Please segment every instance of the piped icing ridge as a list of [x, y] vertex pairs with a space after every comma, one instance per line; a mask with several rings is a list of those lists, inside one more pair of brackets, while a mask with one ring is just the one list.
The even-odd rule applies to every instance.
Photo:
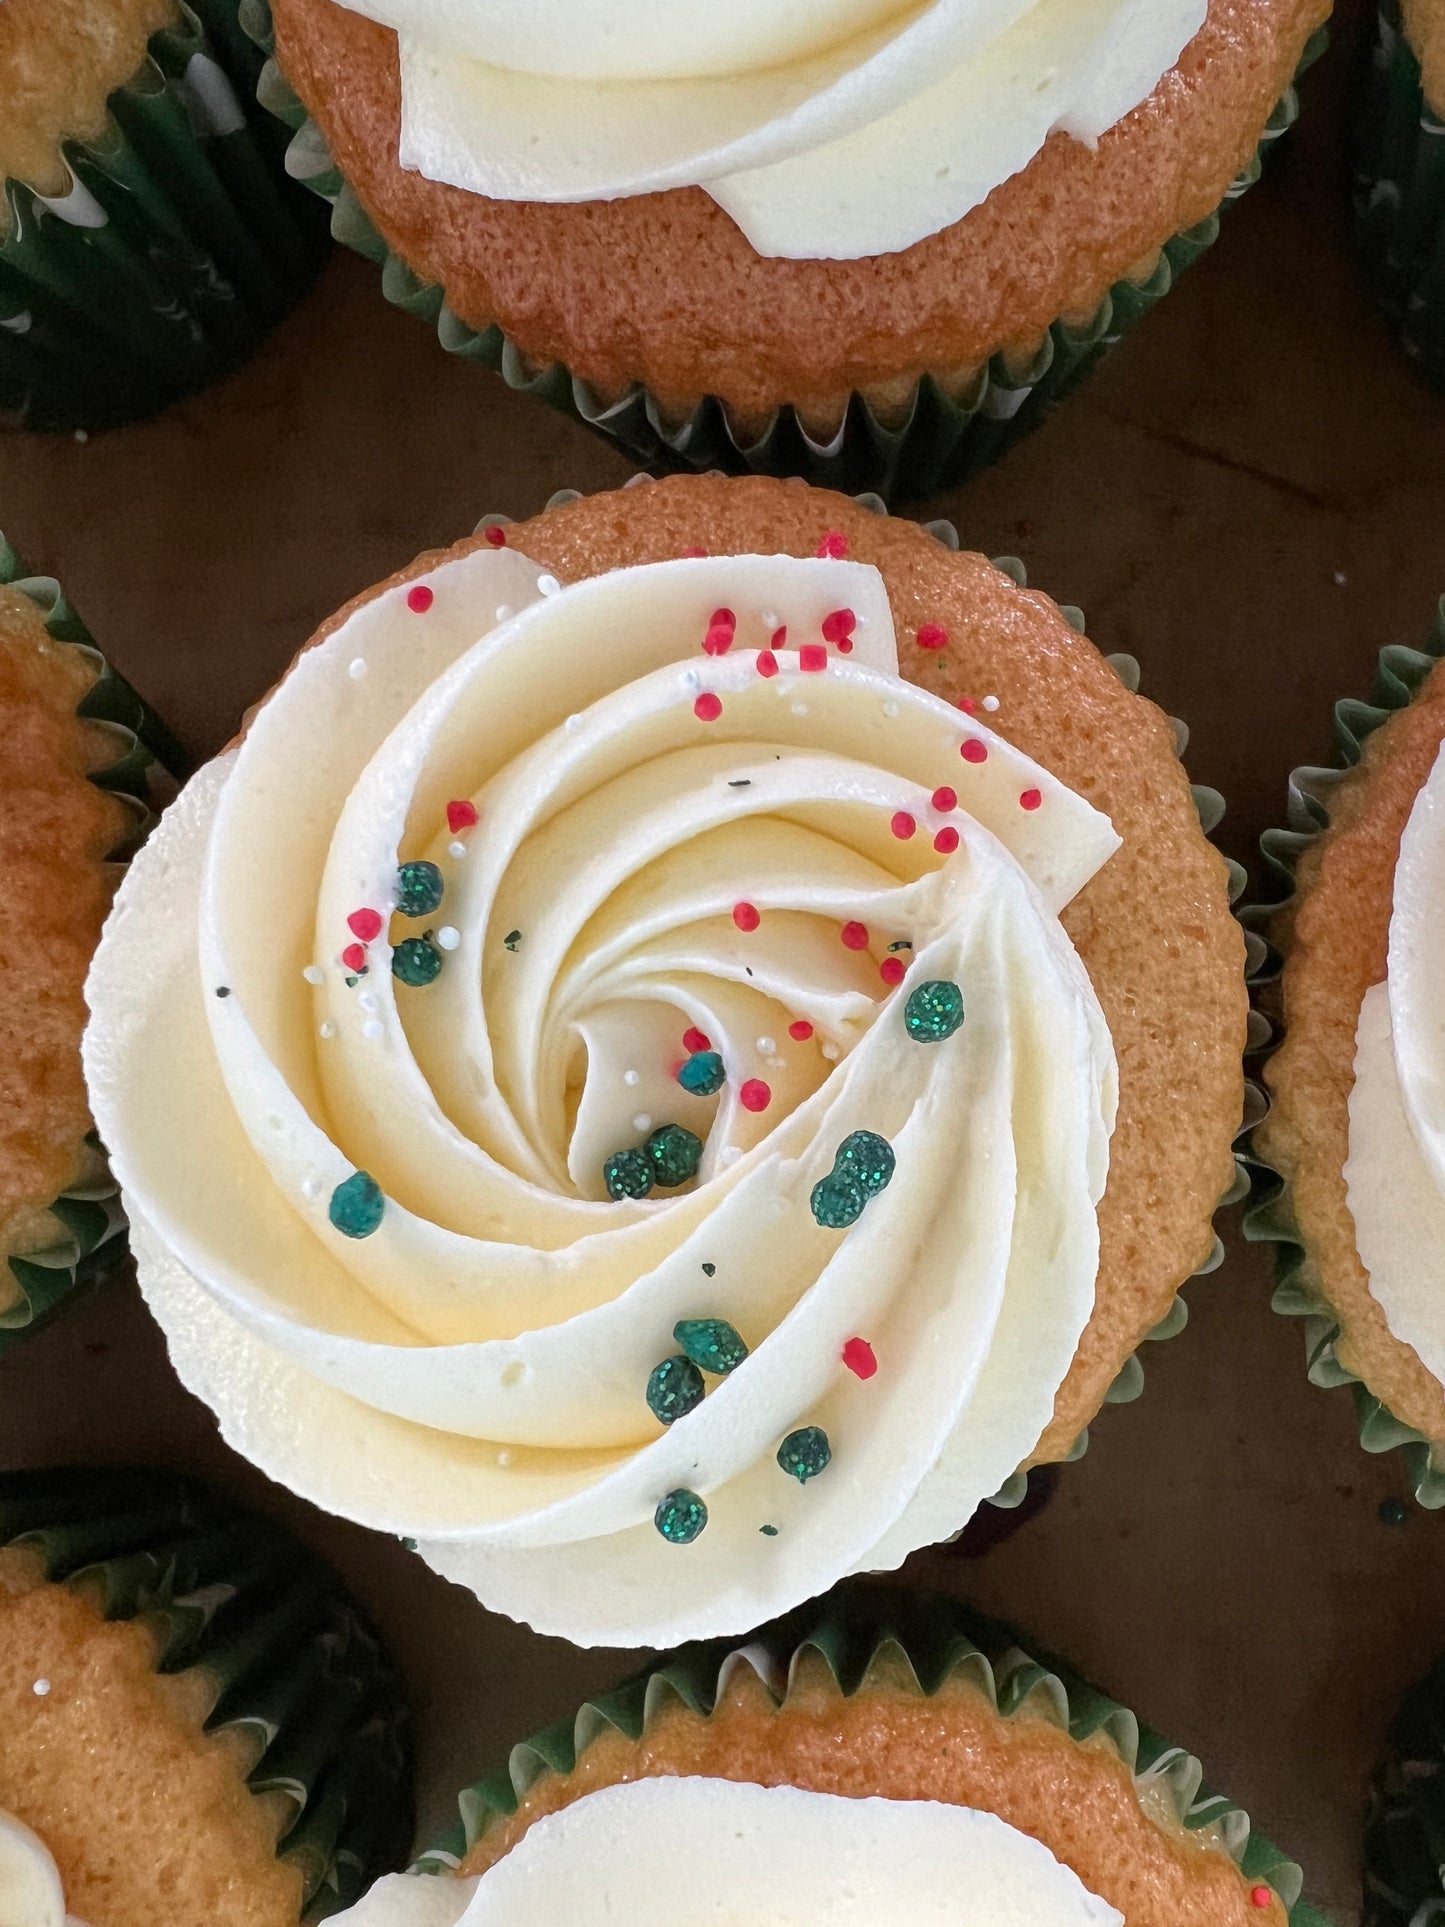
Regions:
[[501, 1610], [582, 1643], [657, 1644], [739, 1628], [954, 1531], [1024, 1461], [1042, 1433], [1092, 1306], [1117, 1078], [1108, 1028], [1058, 914], [1118, 845], [1107, 819], [993, 731], [898, 677], [891, 611], [877, 571], [835, 558], [701, 557], [617, 571], [565, 588], [505, 546], [462, 553], [365, 601], [299, 660], [235, 749], [202, 772], [172, 808], [125, 883], [92, 976], [86, 1069], [131, 1212], [142, 1281], [182, 1376], [214, 1406], [233, 1445], [318, 1504], [417, 1540], [427, 1560]]
[[0, 1927], [86, 1927], [84, 1922], [66, 1912], [63, 1885], [53, 1858], [41, 1838], [12, 1815], [0, 1807]]

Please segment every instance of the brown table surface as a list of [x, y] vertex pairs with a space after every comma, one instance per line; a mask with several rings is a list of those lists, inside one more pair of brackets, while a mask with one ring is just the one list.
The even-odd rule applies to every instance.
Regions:
[[[1363, 8], [1345, 6], [1331, 55], [1306, 81], [1304, 121], [1264, 184], [1228, 215], [1220, 245], [1052, 423], [991, 472], [914, 512], [952, 517], [969, 547], [1023, 556], [1035, 583], [1085, 608], [1098, 646], [1141, 658], [1147, 692], [1191, 724], [1190, 770], [1231, 799], [1221, 845], [1250, 863], [1260, 829], [1281, 818], [1288, 768], [1326, 752], [1331, 700], [1366, 687], [1379, 646], [1422, 636], [1445, 578], [1445, 404], [1421, 388], [1358, 287], [1344, 236], [1347, 168], [1341, 106], [1357, 67]], [[1445, 1539], [1437, 1519], [1414, 1508], [1402, 1527], [1380, 1522], [1379, 1502], [1406, 1490], [1400, 1459], [1359, 1452], [1349, 1397], [1306, 1384], [1301, 1328], [1270, 1313], [1268, 1258], [1233, 1241], [1224, 1269], [1193, 1285], [1185, 1335], [1147, 1352], [1145, 1396], [1103, 1415], [1047, 1510], [981, 1559], [924, 1553], [907, 1570], [1030, 1627], [1182, 1744], [1304, 1864], [1313, 1898], [1355, 1923], [1364, 1781], [1397, 1695], [1445, 1642]], [[485, 511], [530, 514], [560, 485], [591, 490], [624, 482], [632, 465], [597, 439], [445, 354], [419, 323], [385, 305], [369, 266], [344, 254], [266, 349], [234, 379], [156, 421], [80, 442], [0, 434], [0, 523], [35, 568], [59, 573], [107, 652], [200, 754], [216, 750], [322, 616], [417, 552], [463, 535]], [[95, 1457], [195, 1466], [287, 1518], [340, 1565], [381, 1619], [409, 1677], [420, 1722], [423, 1832], [436, 1830], [457, 1787], [623, 1667], [624, 1655], [578, 1652], [488, 1614], [393, 1542], [325, 1518], [269, 1486], [221, 1445], [209, 1413], [180, 1390], [134, 1289], [122, 1286], [83, 1302], [0, 1366], [0, 1465]]]

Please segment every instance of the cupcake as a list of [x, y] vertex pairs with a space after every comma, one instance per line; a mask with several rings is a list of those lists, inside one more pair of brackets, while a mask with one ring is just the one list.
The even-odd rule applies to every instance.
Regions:
[[195, 1482], [167, 1472], [71, 1469], [0, 1474], [0, 1921], [20, 1927], [57, 1927], [71, 1915], [92, 1927], [154, 1927], [159, 1916], [187, 1927], [295, 1927], [343, 1907], [404, 1857], [410, 1841], [410, 1738], [399, 1686], [367, 1622], [335, 1577], [277, 1525], [246, 1514]]
[[1445, 243], [1441, 240], [1445, 206], [1445, 8], [1438, 0], [1381, 0], [1371, 70], [1362, 106], [1355, 196], [1356, 232], [1366, 276], [1376, 300], [1396, 328], [1408, 354], [1428, 381], [1445, 388]]
[[183, 1380], [215, 1408], [227, 1439], [275, 1478], [334, 1511], [417, 1541], [426, 1560], [500, 1611], [581, 1644], [650, 1645], [732, 1631], [952, 1534], [1031, 1462], [1070, 1457], [1102, 1402], [1138, 1392], [1140, 1340], [1183, 1322], [1175, 1289], [1212, 1254], [1211, 1213], [1232, 1180], [1247, 1002], [1226, 866], [1204, 835], [1172, 730], [1046, 599], [920, 528], [794, 482], [684, 477], [566, 503], [419, 561], [329, 621], [230, 751], [193, 780], [129, 874], [91, 974], [85, 1055], [92, 1098], [130, 1209], [141, 1281]]
[[1067, 10], [1030, 0], [942, 0], [901, 11], [891, 0], [636, 11], [612, 5], [471, 10], [414, 0], [271, 0], [276, 66], [265, 93], [298, 129], [292, 167], [336, 203], [335, 232], [384, 263], [387, 295], [435, 322], [444, 346], [479, 359], [652, 461], [806, 476], [832, 486], [920, 493], [959, 481], [1031, 426], [1214, 238], [1218, 208], [1255, 178], [1258, 147], [1293, 119], [1292, 81], [1328, 0], [1167, 0]]
[[236, 19], [236, 0], [6, 0], [0, 12], [0, 416], [32, 428], [89, 430], [142, 416], [210, 381], [249, 353], [309, 284], [326, 247], [325, 225], [311, 198], [286, 177], [275, 123], [253, 101], [260, 59]]
[[80, 1060], [84, 980], [120, 870], [117, 860], [144, 821], [155, 752], [175, 764], [176, 747], [98, 653], [53, 579], [26, 576], [14, 550], [0, 537], [0, 794], [0, 898], [7, 908], [0, 934], [0, 1259], [0, 1355], [83, 1279], [102, 1272], [115, 1255], [120, 1216], [87, 1106]]
[[[1301, 1875], [1226, 1797], [1201, 1790], [1201, 1766], [1054, 1659], [1030, 1657], [1012, 1633], [955, 1605], [853, 1593], [766, 1627], [742, 1649], [713, 1642], [664, 1657], [618, 1690], [513, 1750], [508, 1767], [462, 1794], [458, 1827], [412, 1874], [386, 1879], [345, 1919], [357, 1927], [473, 1927], [525, 1919], [622, 1920], [648, 1927], [739, 1918], [888, 1927], [997, 1927], [1001, 1921], [1092, 1927], [1323, 1927], [1300, 1895]], [[547, 1903], [529, 1913], [523, 1894]]]
[[1263, 1168], [1261, 1197], [1248, 1223], [1251, 1235], [1280, 1244], [1279, 1310], [1307, 1318], [1309, 1375], [1321, 1385], [1353, 1384], [1366, 1449], [1406, 1448], [1417, 1497], [1428, 1506], [1445, 1505], [1445, 1319], [1445, 1205], [1441, 1201], [1437, 1019], [1433, 1016], [1433, 917], [1445, 900], [1445, 869], [1437, 849], [1445, 783], [1438, 757], [1445, 737], [1445, 681], [1436, 667], [1445, 646], [1445, 604], [1424, 650], [1384, 649], [1372, 701], [1343, 700], [1335, 709], [1339, 766], [1294, 772], [1289, 829], [1265, 836], [1265, 853], [1294, 883], [1293, 897], [1264, 920], [1277, 954], [1261, 985], [1261, 1000], [1283, 1039], [1264, 1067], [1272, 1107], [1252, 1140]]
[[1430, 1927], [1445, 1917], [1445, 1845], [1440, 1816], [1440, 1784], [1445, 1765], [1445, 1662], [1437, 1660], [1426, 1676], [1407, 1693], [1390, 1728], [1385, 1756], [1371, 1784], [1365, 1840], [1363, 1927]]

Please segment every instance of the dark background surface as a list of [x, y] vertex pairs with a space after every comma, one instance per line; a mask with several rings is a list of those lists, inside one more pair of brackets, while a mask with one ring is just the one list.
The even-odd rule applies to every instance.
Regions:
[[[1260, 829], [1282, 818], [1288, 768], [1325, 755], [1333, 698], [1365, 690], [1379, 646], [1423, 636], [1445, 579], [1445, 404], [1421, 388], [1359, 290], [1345, 240], [1345, 115], [1365, 14], [1345, 6], [1330, 56], [1306, 79], [1304, 118], [1264, 183], [1228, 215], [1219, 245], [1053, 422], [988, 475], [913, 512], [953, 518], [967, 547], [1022, 556], [1036, 585], [1085, 608], [1096, 644], [1141, 658], [1145, 691], [1191, 724], [1190, 773], [1229, 797], [1222, 847], [1250, 863]], [[1349, 1396], [1306, 1384], [1301, 1329], [1270, 1314], [1267, 1258], [1232, 1241], [1225, 1268], [1192, 1286], [1184, 1336], [1147, 1352], [1143, 1399], [1105, 1413], [1044, 1513], [981, 1559], [926, 1553], [907, 1568], [1027, 1627], [1204, 1759], [1209, 1772], [1306, 1866], [1311, 1895], [1353, 1924], [1364, 1782], [1397, 1695], [1445, 1642], [1445, 1521], [1412, 1508], [1403, 1526], [1381, 1523], [1380, 1501], [1406, 1492], [1402, 1462], [1358, 1451]], [[224, 385], [156, 421], [80, 442], [0, 432], [0, 524], [36, 569], [59, 573], [102, 646], [200, 755], [218, 748], [324, 615], [425, 548], [455, 540], [490, 509], [526, 516], [562, 485], [588, 490], [624, 482], [632, 466], [602, 443], [444, 353], [421, 325], [384, 304], [371, 267], [345, 255], [257, 360]], [[263, 1483], [220, 1444], [210, 1415], [181, 1391], [131, 1286], [85, 1300], [0, 1366], [0, 1465], [99, 1457], [193, 1465], [288, 1518], [342, 1567], [382, 1620], [410, 1678], [422, 1725], [424, 1829], [435, 1832], [458, 1786], [624, 1666], [618, 1654], [581, 1654], [489, 1615], [393, 1543], [320, 1516]]]

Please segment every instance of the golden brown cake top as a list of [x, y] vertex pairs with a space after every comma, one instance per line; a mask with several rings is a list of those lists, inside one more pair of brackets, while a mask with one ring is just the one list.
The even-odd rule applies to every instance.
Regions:
[[[175, 0], [3, 0], [0, 17], [0, 176], [20, 180], [48, 194], [64, 193], [68, 180], [60, 149], [66, 138], [93, 138], [104, 127], [107, 96], [131, 77], [141, 63], [150, 34], [176, 17]], [[0, 230], [7, 216], [0, 210]]]
[[[105, 858], [123, 837], [128, 819], [123, 806], [87, 779], [115, 756], [114, 742], [74, 714], [97, 672], [91, 656], [48, 635], [40, 609], [20, 591], [0, 585], [0, 899], [7, 907], [0, 925], [0, 1259], [53, 1243], [58, 1233], [46, 1207], [86, 1169], [85, 1137], [91, 1127], [78, 1050], [85, 1017], [82, 986], [112, 894], [115, 874]], [[0, 1309], [9, 1299], [10, 1273], [0, 1265]]]
[[1403, 21], [1407, 36], [1421, 63], [1424, 93], [1427, 101], [1437, 112], [1445, 108], [1445, 0], [1402, 0]]

